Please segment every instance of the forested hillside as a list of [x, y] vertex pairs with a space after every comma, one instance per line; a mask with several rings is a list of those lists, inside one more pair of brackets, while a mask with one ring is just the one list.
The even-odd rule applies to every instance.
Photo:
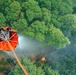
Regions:
[[[36, 40], [50, 47], [50, 46], [54, 46], [56, 50], [60, 49], [59, 51], [61, 52], [62, 50], [61, 50], [63, 47], [63, 51], [63, 55], [65, 50], [65, 53], [68, 49], [70, 50], [72, 51], [72, 55], [71, 52], [68, 53], [62, 56], [58, 56], [60, 60], [58, 61], [60, 62], [53, 63], [56, 61], [52, 60], [54, 61], [51, 60], [49, 65], [51, 66], [49, 68], [48, 63], [49, 62], [46, 62], [43, 64], [38, 65], [38, 63], [33, 63], [25, 59], [22, 60], [24, 65], [30, 65], [29, 67], [27, 66], [26, 68], [28, 71], [29, 73], [29, 75], [62, 75], [74, 75], [76, 74], [76, 70], [75, 65], [76, 67], [76, 61], [74, 56], [76, 56], [74, 53], [76, 52], [76, 19], [76, 0], [0, 0], [0, 27], [8, 26], [16, 30], [18, 33]], [[17, 65], [16, 65], [14, 70], [8, 74], [11, 75], [17, 75], [17, 74], [19, 70], [17, 67], [19, 66]], [[34, 70], [31, 73], [32, 68]], [[29, 68], [30, 67], [31, 69], [29, 70], [28, 70]], [[65, 48], [67, 47], [67, 45], [69, 48]], [[71, 46], [73, 47], [70, 49]], [[51, 57], [50, 54], [49, 56]], [[62, 68], [61, 66], [62, 64]], [[46, 70], [47, 68], [47, 72]], [[15, 71], [17, 72], [14, 72]]]
[[25, 35], [36, 39], [48, 45], [54, 45], [59, 48], [64, 47], [67, 45], [65, 44], [70, 44], [70, 41], [68, 37], [71, 35], [74, 35], [75, 30], [76, 26], [75, 27], [76, 23], [75, 18], [76, 18], [75, 13], [75, 5], [74, 3], [76, 2], [69, 0], [64, 0], [66, 1], [61, 0], [55, 1], [57, 0], [50, 0], [46, 1], [42, 0], [21, 0], [23, 1], [17, 0], [5, 0], [0, 2], [0, 6], [1, 10], [0, 11], [0, 20], [1, 18], [0, 22], [0, 24], [1, 22], [0, 27], [4, 26], [8, 26], [7, 25], [17, 30], [17, 32]]

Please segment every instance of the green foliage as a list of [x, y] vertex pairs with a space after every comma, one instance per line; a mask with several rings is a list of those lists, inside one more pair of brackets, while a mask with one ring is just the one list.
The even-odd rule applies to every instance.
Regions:
[[[35, 67], [37, 66], [33, 63], [29, 61], [31, 60], [25, 59], [21, 60], [21, 61], [25, 69], [27, 70], [28, 74], [29, 75], [45, 75], [45, 72], [40, 68], [42, 67]], [[13, 70], [7, 75], [21, 75], [19, 74], [24, 75], [23, 71], [21, 70], [18, 64], [17, 63], [14, 69], [15, 70]]]
[[51, 13], [48, 9], [44, 8], [42, 8], [42, 19], [45, 23], [49, 23], [51, 20]]
[[3, 71], [4, 71], [8, 68], [5, 66], [3, 66], [7, 64], [5, 60], [4, 59], [0, 59], [0, 72]]
[[[27, 28], [27, 30], [25, 30], [25, 34], [31, 36], [40, 41], [44, 41], [45, 38], [44, 37], [45, 34], [47, 33], [48, 29], [44, 22], [38, 21], [36, 21], [32, 23], [30, 27]], [[28, 33], [29, 31], [29, 35]]]
[[8, 7], [7, 6], [5, 10], [7, 22], [13, 21], [17, 20], [21, 11], [21, 7], [19, 2], [16, 1], [12, 2]]
[[52, 23], [55, 27], [60, 29], [60, 25], [61, 25], [59, 21], [59, 14], [58, 16], [59, 12], [57, 10], [53, 10], [51, 18], [51, 21]]
[[51, 0], [51, 6], [52, 4], [51, 8], [52, 6], [52, 10], [57, 10], [59, 13], [59, 15], [63, 15], [72, 13], [73, 12], [72, 5], [72, 1], [68, 0]]
[[49, 10], [51, 10], [51, 0], [37, 0], [35, 1], [39, 1], [38, 2], [40, 6], [41, 7], [45, 8]]
[[[54, 68], [59, 70], [60, 75], [75, 75], [76, 73], [76, 59], [74, 54], [69, 54], [65, 55], [65, 57], [62, 57], [61, 55], [59, 62], [56, 63], [56, 67], [55, 65]], [[55, 64], [55, 63], [54, 62], [54, 64]], [[57, 67], [57, 65], [58, 65], [58, 66]]]
[[26, 9], [26, 16], [28, 21], [32, 21], [34, 18], [38, 19], [36, 18], [41, 18], [42, 14], [41, 10], [37, 2], [33, 0], [32, 1], [28, 0], [22, 4], [22, 6], [24, 9], [25, 11]]
[[0, 0], [0, 12], [5, 13], [5, 8], [14, 0]]
[[67, 3], [64, 2], [60, 5], [59, 12], [60, 15], [71, 14], [73, 11], [72, 6]]
[[51, 68], [52, 67], [46, 64], [42, 63], [41, 66], [45, 73], [45, 75], [60, 75], [57, 70], [54, 70]]
[[60, 6], [62, 2], [62, 0], [51, 0], [51, 9], [53, 10], [57, 10]]
[[[0, 73], [4, 73], [7, 72], [11, 71], [12, 68], [13, 70], [13, 66], [11, 68], [11, 65], [13, 65], [13, 62], [10, 58], [8, 59], [2, 58], [2, 57], [1, 55], [0, 61]], [[0, 53], [1, 54], [2, 56], [2, 53]], [[10, 62], [8, 62], [9, 60]], [[11, 61], [12, 63], [10, 63]], [[5, 57], [5, 54], [4, 55]], [[8, 61], [7, 62], [7, 60], [8, 60]], [[9, 66], [9, 64], [10, 64], [10, 65]], [[8, 74], [9, 73], [7, 73], [7, 74]]]
[[50, 44], [53, 45], [57, 46], [59, 48], [67, 46], [66, 45], [66, 44], [70, 44], [70, 42], [68, 38], [64, 36], [64, 35], [60, 30], [56, 28], [52, 25], [50, 25], [47, 36], [46, 37], [46, 41], [50, 46]]
[[45, 39], [43, 34], [40, 33], [36, 33], [35, 37], [36, 39], [41, 41], [41, 42], [45, 40], [43, 39]]
[[6, 23], [6, 19], [5, 16], [1, 13], [0, 14], [0, 27], [5, 26], [6, 25], [5, 21]]
[[[22, 34], [36, 39], [37, 40], [49, 45], [54, 45], [58, 47], [59, 48], [63, 47], [70, 43], [69, 39], [63, 35], [68, 35], [70, 34], [75, 36], [75, 31], [76, 33], [75, 26], [75, 15], [72, 14], [72, 12], [76, 13], [75, 12], [75, 10], [73, 12], [73, 10], [75, 7], [75, 3], [74, 3], [75, 1], [69, 0], [15, 0], [17, 1], [13, 0], [3, 0], [5, 1], [0, 1], [0, 10], [1, 8], [0, 13], [1, 13], [0, 16], [0, 27], [3, 26], [4, 26], [8, 25], [17, 30], [17, 32]], [[74, 5], [73, 7], [73, 2], [74, 4]], [[53, 27], [52, 25], [53, 23]], [[74, 19], [71, 19], [72, 18]]]
[[44, 22], [40, 21], [36, 21], [32, 23], [31, 26], [35, 31], [34, 33], [39, 32], [43, 34], [45, 34], [48, 29]]
[[72, 32], [76, 30], [76, 15], [71, 14], [67, 14], [67, 15], [61, 17], [60, 21], [61, 23], [61, 29], [66, 36], [72, 35], [71, 34]]
[[13, 29], [18, 28], [16, 29], [18, 32], [22, 32], [27, 26], [27, 22], [26, 19], [22, 18], [24, 19], [20, 19], [18, 20], [13, 22], [11, 26], [12, 26]]
[[[68, 38], [64, 36], [64, 35], [60, 30], [56, 28], [52, 25], [51, 25], [46, 26], [44, 22], [36, 21], [31, 24], [31, 27], [27, 28], [27, 30], [25, 30], [25, 34], [27, 34], [29, 36], [31, 36], [38, 40], [47, 44], [48, 45], [54, 45], [59, 48], [64, 47], [67, 45], [65, 44], [70, 44], [70, 42]], [[49, 26], [49, 28], [47, 27]], [[30, 34], [28, 34], [28, 33], [29, 33]]]
[[[0, 0], [0, 27], [2, 27], [8, 25], [14, 29], [18, 30], [17, 31], [17, 32], [30, 37], [35, 39], [46, 44], [47, 45], [54, 45], [58, 48], [60, 48], [64, 47], [71, 42], [73, 42], [73, 46], [76, 41], [71, 41], [71, 37], [76, 36], [76, 0]], [[31, 62], [27, 59], [23, 60], [22, 61], [22, 62], [27, 70], [29, 74], [30, 75], [59, 75], [57, 71], [54, 70], [50, 67], [46, 65], [44, 65], [41, 67], [35, 67], [37, 66], [33, 63], [29, 63]], [[62, 59], [61, 59], [60, 63], [56, 65], [59, 69], [60, 75], [75, 75], [76, 73], [76, 62], [73, 56], [73, 59], [71, 58], [72, 56], [67, 56], [66, 58]], [[23, 74], [22, 70], [19, 68], [18, 63], [15, 67], [15, 69], [8, 75], [17, 75], [21, 73]], [[2, 70], [7, 69], [7, 67], [3, 66], [7, 64], [1, 65], [3, 63], [0, 63], [0, 71], [4, 71]], [[27, 66], [28, 65], [30, 66]]]
[[[57, 70], [54, 70], [51, 68], [52, 67], [43, 63], [40, 64], [40, 66], [36, 66], [36, 64], [32, 62], [31, 63], [29, 59], [22, 59], [21, 61], [28, 73], [28, 75], [59, 75], [59, 74]], [[16, 64], [15, 68], [7, 75], [21, 75], [19, 74], [24, 75], [23, 71], [21, 70], [18, 64]]]

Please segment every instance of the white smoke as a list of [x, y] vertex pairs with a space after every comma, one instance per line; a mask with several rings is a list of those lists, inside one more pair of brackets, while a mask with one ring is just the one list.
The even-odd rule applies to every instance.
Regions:
[[[24, 57], [28, 54], [29, 55], [31, 53], [36, 53], [40, 52], [43, 45], [39, 42], [33, 39], [20, 35], [18, 35], [18, 44], [16, 48], [15, 49], [16, 54], [20, 57]], [[11, 51], [7, 51], [6, 53], [10, 56], [14, 57]]]

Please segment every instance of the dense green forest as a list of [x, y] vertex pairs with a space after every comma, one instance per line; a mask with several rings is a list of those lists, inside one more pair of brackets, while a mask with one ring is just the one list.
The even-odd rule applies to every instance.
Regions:
[[[75, 55], [76, 49], [76, 0], [0, 0], [0, 27], [8, 26], [16, 30], [18, 33], [36, 40], [42, 43], [46, 46], [51, 46], [55, 47], [55, 52], [50, 50], [50, 53], [55, 54], [51, 56], [48, 52], [49, 58], [50, 59], [52, 59], [50, 62], [47, 58], [47, 61], [43, 63], [34, 62], [36, 63], [34, 63], [32, 62], [26, 58], [27, 59], [21, 59], [22, 64], [23, 63], [29, 74], [30, 75], [75, 75], [76, 73], [76, 53]], [[14, 68], [8, 75], [19, 75], [21, 72], [21, 75], [23, 75], [23, 74], [18, 65], [17, 63]], [[58, 59], [57, 57], [58, 55]], [[68, 47], [70, 48], [67, 48]]]

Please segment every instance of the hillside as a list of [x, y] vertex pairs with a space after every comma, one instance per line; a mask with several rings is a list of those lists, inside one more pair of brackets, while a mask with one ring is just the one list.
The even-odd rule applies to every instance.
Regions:
[[[18, 49], [16, 53], [17, 53], [21, 62], [24, 66], [24, 67], [27, 71], [29, 75], [75, 75], [76, 73], [76, 53], [75, 55], [76, 49], [76, 0], [0, 0], [0, 28], [3, 27], [8, 26], [15, 30], [18, 34], [19, 36], [22, 35], [24, 39], [23, 41], [21, 37], [22, 42], [19, 43], [20, 47]], [[24, 75], [22, 71], [15, 60], [12, 61], [12, 58], [4, 52], [0, 52], [0, 69], [2, 69], [1, 73], [5, 73], [5, 75], [20, 75], [18, 74]], [[46, 58], [46, 61], [43, 62], [41, 61], [42, 57]], [[8, 62], [10, 66], [12, 65], [12, 67], [10, 67], [7, 65]], [[38, 42], [38, 44], [35, 43]], [[12, 63], [9, 63], [10, 61]], [[30, 41], [33, 40], [35, 41]], [[7, 70], [7, 74], [6, 72]]]

